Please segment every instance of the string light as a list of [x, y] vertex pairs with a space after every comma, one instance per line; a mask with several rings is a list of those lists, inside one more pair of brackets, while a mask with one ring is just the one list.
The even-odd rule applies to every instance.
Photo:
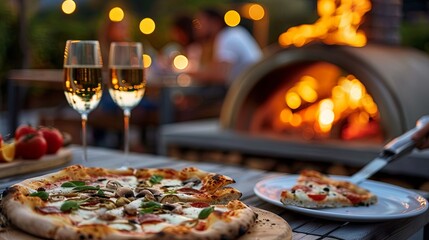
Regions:
[[76, 9], [76, 3], [72, 0], [65, 0], [62, 4], [61, 9], [62, 7], [62, 11], [66, 14], [72, 14]]
[[151, 55], [143, 54], [143, 62], [144, 68], [149, 68], [151, 66], [152, 62], [152, 58], [149, 56]]
[[114, 22], [119, 22], [123, 20], [124, 16], [124, 11], [119, 7], [116, 7], [112, 8], [109, 12], [109, 19]]
[[237, 11], [233, 10], [229, 10], [229, 11], [225, 13], [224, 18], [225, 23], [229, 26], [231, 27], [235, 27], [236, 26], [240, 23], [241, 19], [240, 15]]
[[146, 35], [153, 33], [156, 27], [156, 25], [153, 19], [149, 18], [146, 18], [142, 19], [139, 26], [140, 30], [143, 34], [148, 34]]

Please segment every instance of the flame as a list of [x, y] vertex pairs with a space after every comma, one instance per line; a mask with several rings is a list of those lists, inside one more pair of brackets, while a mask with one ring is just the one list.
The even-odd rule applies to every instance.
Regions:
[[[353, 75], [348, 75], [339, 77], [335, 86], [332, 88], [330, 96], [320, 97], [317, 91], [319, 88], [317, 80], [310, 76], [303, 76], [285, 94], [285, 106], [280, 112], [279, 116], [280, 120], [285, 126], [289, 126], [293, 128], [302, 127], [303, 125], [312, 126], [314, 133], [320, 136], [329, 135], [334, 125], [339, 122], [346, 122], [355, 129], [362, 129], [370, 123], [371, 119], [378, 119], [378, 108], [372, 97], [368, 94], [364, 85]], [[312, 96], [310, 99], [308, 93]]]
[[320, 40], [327, 44], [339, 44], [360, 47], [366, 45], [367, 39], [365, 33], [358, 29], [363, 21], [363, 17], [371, 8], [371, 4], [369, 0], [318, 0], [317, 7], [318, 15], [321, 17], [312, 25], [306, 24], [290, 28], [279, 36], [279, 44], [285, 47], [292, 45], [299, 47], [316, 40]]

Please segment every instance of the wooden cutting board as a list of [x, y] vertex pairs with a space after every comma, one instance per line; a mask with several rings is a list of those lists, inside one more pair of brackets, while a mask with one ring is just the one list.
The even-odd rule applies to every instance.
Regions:
[[[258, 218], [255, 226], [250, 229], [247, 233], [238, 239], [239, 240], [292, 240], [292, 232], [291, 228], [287, 222], [282, 218], [275, 214], [258, 208], [253, 208], [256, 213], [258, 214]], [[10, 240], [14, 239], [27, 240], [37, 240], [42, 239], [28, 234], [12, 226], [3, 230], [0, 226], [0, 240]]]
[[40, 159], [36, 160], [25, 160], [17, 159], [9, 163], [0, 163], [0, 178], [8, 177], [17, 175], [27, 173], [35, 172], [52, 168], [62, 165], [72, 160], [72, 153], [70, 149], [66, 148], [61, 148], [56, 154], [46, 155]]

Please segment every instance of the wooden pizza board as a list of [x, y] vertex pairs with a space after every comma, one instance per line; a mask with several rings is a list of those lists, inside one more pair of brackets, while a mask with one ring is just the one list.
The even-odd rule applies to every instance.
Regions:
[[[237, 240], [256, 240], [260, 239], [267, 240], [292, 240], [292, 231], [290, 226], [284, 219], [277, 215], [271, 212], [256, 208], [252, 209], [258, 214], [258, 218], [255, 226], [250, 229], [247, 233]], [[28, 240], [37, 240], [42, 239], [28, 234], [12, 226], [5, 229], [0, 228], [0, 240], [9, 240], [13, 239]]]
[[70, 149], [66, 148], [62, 148], [56, 154], [44, 155], [41, 159], [35, 160], [25, 160], [17, 159], [9, 163], [0, 163], [0, 178], [8, 177], [13, 176], [20, 174], [35, 172], [52, 168], [62, 165], [72, 160], [72, 153]]

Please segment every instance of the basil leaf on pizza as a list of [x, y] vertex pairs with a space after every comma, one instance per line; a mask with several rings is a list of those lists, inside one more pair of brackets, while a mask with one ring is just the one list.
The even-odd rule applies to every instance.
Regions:
[[202, 209], [198, 216], [199, 219], [205, 219], [214, 211], [214, 207], [208, 207], [203, 209]]
[[77, 186], [73, 188], [73, 191], [84, 191], [95, 190], [99, 190], [100, 188], [99, 186], [93, 187], [95, 186]]
[[149, 180], [150, 183], [155, 184], [161, 183], [161, 182], [163, 179], [163, 177], [159, 175], [154, 175], [150, 177]]
[[68, 188], [70, 188], [80, 186], [84, 186], [85, 184], [85, 182], [81, 181], [68, 181], [70, 182], [66, 182], [61, 185], [61, 187]]
[[152, 213], [156, 210], [160, 209], [162, 206], [161, 204], [157, 202], [150, 201], [148, 202], [144, 202], [141, 204], [141, 208], [140, 213], [144, 214], [145, 213]]
[[65, 212], [73, 210], [77, 210], [79, 207], [79, 202], [71, 200], [67, 200], [69, 201], [66, 201], [61, 205], [60, 210], [63, 212]]
[[49, 197], [49, 193], [48, 193], [44, 191], [36, 191], [38, 192], [34, 192], [29, 195], [29, 196], [38, 197], [43, 200], [46, 201]]

